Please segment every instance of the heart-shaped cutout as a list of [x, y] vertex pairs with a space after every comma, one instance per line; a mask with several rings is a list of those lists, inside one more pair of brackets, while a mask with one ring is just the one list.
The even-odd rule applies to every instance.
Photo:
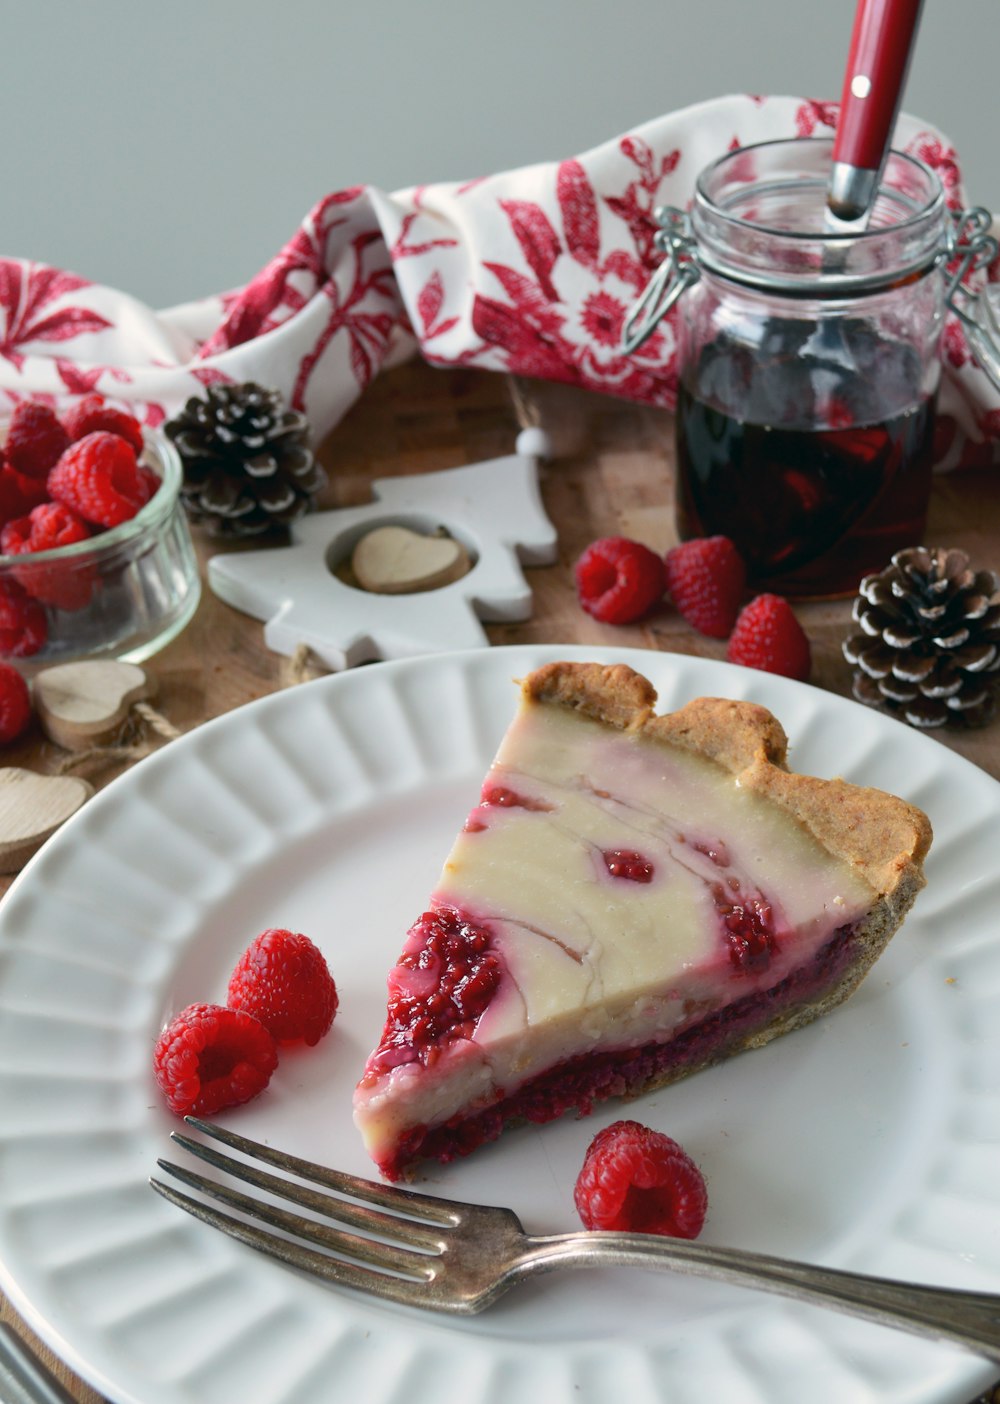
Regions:
[[115, 660], [87, 660], [50, 667], [38, 673], [33, 682], [33, 696], [36, 713], [45, 732], [56, 743], [68, 749], [77, 750], [100, 744], [112, 738], [128, 715], [134, 703], [152, 695], [155, 687], [144, 671], [136, 665]]
[[14, 767], [0, 768], [0, 873], [16, 873], [55, 830], [77, 811], [93, 793], [93, 786], [83, 779], [73, 776], [52, 776]]
[[453, 537], [445, 535], [423, 535], [403, 526], [383, 526], [368, 533], [356, 545], [352, 558], [352, 565], [356, 579], [363, 589], [373, 593], [402, 594], [437, 589], [460, 578], [470, 570], [472, 562], [464, 546]]

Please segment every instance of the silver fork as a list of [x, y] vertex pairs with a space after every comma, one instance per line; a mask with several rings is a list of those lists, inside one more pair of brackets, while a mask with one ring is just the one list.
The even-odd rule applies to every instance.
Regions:
[[307, 1218], [163, 1159], [157, 1164], [181, 1182], [278, 1232], [235, 1218], [152, 1177], [150, 1183], [162, 1196], [210, 1225], [287, 1264], [325, 1280], [408, 1306], [461, 1315], [478, 1314], [519, 1281], [554, 1268], [613, 1266], [657, 1267], [767, 1291], [959, 1345], [1000, 1363], [1000, 1296], [906, 1283], [794, 1262], [760, 1254], [638, 1233], [580, 1232], [529, 1236], [512, 1210], [439, 1198], [378, 1183], [302, 1160], [197, 1118], [186, 1117], [189, 1126], [241, 1154], [333, 1192], [326, 1193], [269, 1172], [175, 1131], [171, 1139], [201, 1160], [267, 1194], [273, 1194], [325, 1220]]

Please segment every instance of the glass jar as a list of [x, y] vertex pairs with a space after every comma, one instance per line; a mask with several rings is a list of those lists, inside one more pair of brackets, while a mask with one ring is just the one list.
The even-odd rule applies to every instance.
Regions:
[[0, 657], [29, 675], [47, 666], [85, 659], [114, 658], [140, 663], [166, 646], [192, 618], [201, 594], [197, 560], [180, 495], [184, 469], [174, 444], [159, 431], [146, 432], [141, 461], [160, 481], [157, 489], [135, 517], [78, 543], [25, 555], [0, 555], [0, 598], [4, 627], [0, 628]]
[[678, 368], [676, 516], [680, 539], [721, 533], [732, 539], [745, 559], [753, 587], [803, 597], [854, 593], [863, 574], [880, 569], [896, 550], [923, 540], [931, 481], [936, 398], [941, 374], [940, 346], [948, 297], [958, 283], [951, 263], [960, 245], [936, 173], [906, 154], [891, 152], [868, 221], [862, 226], [835, 222], [825, 208], [833, 140], [793, 139], [733, 150], [700, 173], [689, 213], [658, 210], [667, 257], [626, 324], [626, 349], [639, 345], [675, 301]]

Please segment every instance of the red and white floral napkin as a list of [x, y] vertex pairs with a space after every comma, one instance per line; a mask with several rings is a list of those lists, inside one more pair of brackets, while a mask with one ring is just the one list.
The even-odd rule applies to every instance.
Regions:
[[[328, 194], [312, 208], [289, 241], [243, 289], [157, 312], [127, 294], [30, 261], [0, 258], [0, 407], [30, 397], [48, 399], [58, 409], [80, 394], [99, 392], [155, 426], [210, 382], [254, 380], [277, 387], [308, 416], [317, 440], [334, 426], [388, 360], [418, 347], [427, 360], [441, 366], [466, 366], [567, 382], [643, 402], [672, 407], [676, 380], [673, 329], [669, 320], [630, 358], [618, 351], [623, 318], [657, 262], [652, 211], [657, 204], [686, 205], [700, 169], [730, 148], [769, 139], [832, 132], [837, 105], [789, 97], [724, 97], [656, 119], [581, 156], [462, 182], [419, 186], [391, 194], [367, 185]], [[971, 360], [960, 321], [948, 320], [938, 456], [942, 466], [987, 463], [1000, 456], [1000, 393]], [[937, 170], [953, 208], [967, 203], [955, 154], [940, 132], [904, 114], [893, 141]], [[1000, 282], [1000, 258], [986, 276]]]

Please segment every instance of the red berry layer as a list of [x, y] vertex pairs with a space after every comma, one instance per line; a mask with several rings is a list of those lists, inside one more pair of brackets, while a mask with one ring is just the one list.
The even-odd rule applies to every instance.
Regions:
[[491, 932], [452, 908], [442, 907], [425, 912], [410, 929], [404, 951], [390, 975], [387, 1017], [381, 1041], [369, 1060], [367, 1073], [379, 1075], [403, 1063], [418, 1061], [429, 1066], [447, 1043], [469, 1036], [499, 986], [503, 974], [500, 959], [493, 950]]
[[378, 1165], [383, 1176], [397, 1181], [419, 1160], [453, 1161], [498, 1138], [506, 1126], [526, 1122], [544, 1124], [570, 1111], [587, 1116], [596, 1104], [611, 1097], [635, 1096], [652, 1086], [725, 1059], [741, 1045], [785, 1013], [834, 989], [856, 958], [853, 926], [841, 927], [809, 963], [771, 987], [746, 996], [682, 1030], [670, 1041], [569, 1059], [471, 1115], [458, 1117], [438, 1127], [414, 1127]]

